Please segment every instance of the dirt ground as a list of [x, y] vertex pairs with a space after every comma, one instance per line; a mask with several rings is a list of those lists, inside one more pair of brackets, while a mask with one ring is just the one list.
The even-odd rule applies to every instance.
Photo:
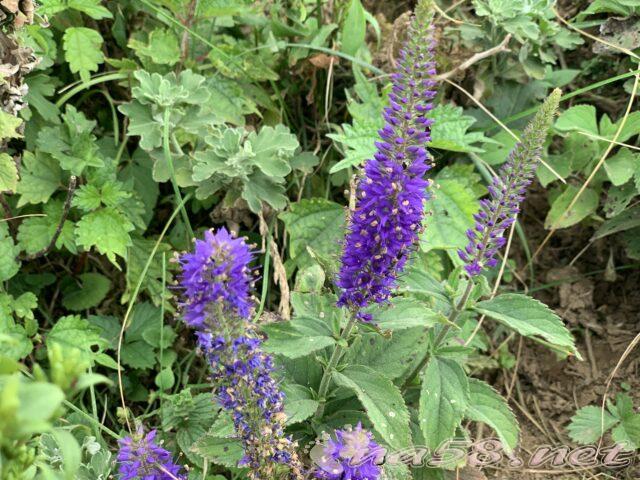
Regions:
[[[640, 350], [635, 349], [619, 364], [626, 350], [640, 331], [640, 269], [625, 257], [621, 247], [609, 241], [594, 244], [569, 267], [570, 262], [583, 250], [592, 232], [587, 225], [557, 232], [535, 262], [536, 284], [552, 285], [532, 294], [550, 306], [566, 321], [576, 338], [583, 361], [572, 358], [561, 360], [548, 349], [532, 341], [513, 339], [508, 347], [517, 360], [517, 369], [503, 370], [493, 379], [493, 385], [508, 396], [522, 427], [521, 456], [526, 459], [536, 447], [543, 445], [565, 445], [576, 447], [567, 434], [566, 426], [577, 409], [587, 405], [601, 405], [605, 392], [612, 400], [618, 392], [625, 391], [633, 398], [636, 408], [640, 403]], [[636, 453], [635, 462], [629, 467], [615, 471], [598, 468], [582, 470], [562, 468], [547, 472], [525, 467], [514, 470], [485, 471], [487, 478], [532, 480], [553, 479], [640, 479], [640, 458]], [[542, 195], [533, 195], [525, 210], [524, 224], [532, 251], [538, 246], [547, 232], [539, 226], [548, 208]], [[526, 262], [521, 248], [516, 247], [514, 254], [521, 266]], [[617, 270], [604, 271], [610, 256]], [[608, 434], [601, 447], [614, 444]], [[607, 382], [615, 370], [608, 391]], [[627, 265], [633, 268], [618, 268]]]

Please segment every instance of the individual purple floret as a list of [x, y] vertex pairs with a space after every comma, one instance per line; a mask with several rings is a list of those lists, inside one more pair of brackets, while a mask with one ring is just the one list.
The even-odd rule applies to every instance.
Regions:
[[560, 90], [555, 90], [547, 99], [523, 133], [521, 141], [515, 145], [508, 158], [488, 187], [490, 198], [480, 200], [480, 211], [474, 215], [475, 226], [466, 232], [469, 242], [464, 250], [459, 250], [458, 255], [465, 264], [465, 270], [471, 276], [479, 275], [485, 268], [491, 268], [497, 265], [496, 254], [507, 243], [503, 233], [515, 222], [526, 193], [527, 188], [532, 182], [536, 169], [541, 158], [543, 145], [557, 109], [561, 94]]
[[119, 440], [120, 448], [117, 457], [119, 480], [186, 480], [186, 476], [181, 471], [181, 467], [173, 462], [171, 453], [155, 443], [156, 431], [152, 429], [146, 436], [141, 429], [133, 435]]
[[[342, 290], [338, 304], [358, 311], [373, 302], [382, 303], [388, 299], [405, 264], [418, 239], [424, 212], [424, 202], [429, 198], [428, 189], [430, 182], [423, 176], [432, 166], [425, 146], [430, 139], [430, 126], [432, 122], [427, 116], [432, 107], [431, 101], [435, 95], [435, 83], [430, 77], [435, 76], [434, 47], [430, 26], [422, 24], [414, 19], [408, 33], [408, 40], [401, 51], [396, 73], [392, 75], [393, 85], [389, 97], [389, 106], [384, 111], [385, 126], [378, 132], [382, 140], [376, 142], [377, 152], [365, 164], [363, 177], [358, 181], [356, 207], [352, 210], [337, 283]], [[361, 319], [370, 321], [370, 315], [359, 313]]]
[[204, 240], [196, 240], [194, 252], [185, 254], [179, 260], [182, 266], [180, 284], [184, 290], [186, 299], [183, 305], [185, 321], [194, 328], [200, 349], [206, 357], [212, 373], [211, 378], [217, 400], [232, 418], [237, 436], [242, 443], [245, 455], [240, 464], [249, 468], [249, 478], [256, 480], [272, 480], [282, 473], [280, 465], [288, 467], [288, 478], [299, 480], [303, 477], [301, 464], [295, 451], [296, 444], [284, 432], [286, 417], [284, 413], [284, 397], [273, 375], [274, 367], [272, 357], [263, 352], [262, 343], [250, 320], [253, 308], [251, 297], [252, 277], [249, 265], [253, 258], [250, 247], [240, 238], [235, 238], [224, 229], [214, 232], [206, 232]]
[[381, 475], [381, 464], [386, 451], [372, 439], [372, 434], [363, 428], [360, 423], [353, 429], [335, 430], [335, 439], [330, 438], [324, 448], [321, 458], [315, 460], [319, 467], [315, 472], [315, 478], [325, 480], [378, 480]]

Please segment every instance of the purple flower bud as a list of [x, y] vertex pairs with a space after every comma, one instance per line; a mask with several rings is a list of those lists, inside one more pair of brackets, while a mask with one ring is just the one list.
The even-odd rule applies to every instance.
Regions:
[[[466, 231], [469, 243], [464, 250], [470, 254], [461, 260], [466, 264], [464, 268], [470, 276], [480, 275], [484, 267], [493, 268], [497, 263], [495, 255], [507, 243], [503, 236], [505, 230], [512, 226], [520, 209], [520, 204], [524, 199], [525, 190], [531, 183], [542, 153], [542, 146], [558, 106], [561, 92], [557, 89], [549, 96], [532, 121], [525, 129], [522, 139], [509, 154], [509, 158], [502, 166], [487, 188], [491, 198], [480, 200], [480, 212], [474, 216], [476, 221], [475, 228], [478, 234], [471, 230]], [[476, 255], [470, 255], [474, 250]]]

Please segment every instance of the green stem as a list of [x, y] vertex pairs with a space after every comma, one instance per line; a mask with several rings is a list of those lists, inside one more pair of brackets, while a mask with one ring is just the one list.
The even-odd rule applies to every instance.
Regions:
[[327, 395], [333, 373], [336, 369], [340, 360], [346, 349], [344, 345], [346, 343], [357, 322], [356, 314], [352, 312], [349, 320], [346, 326], [342, 332], [338, 343], [333, 351], [328, 364], [323, 373], [318, 392], [319, 404], [315, 413], [313, 419], [317, 421], [322, 417], [327, 401]]
[[181, 206], [181, 214], [189, 235], [189, 240], [193, 240], [195, 237], [181, 193], [176, 179], [172, 155], [170, 149], [170, 134], [169, 123], [171, 111], [168, 107], [164, 112], [163, 119], [163, 151], [170, 175], [175, 197], [176, 204]]
[[92, 86], [102, 83], [106, 82], [111, 81], [121, 80], [129, 78], [129, 74], [120, 72], [108, 74], [95, 77], [91, 79], [87, 82], [81, 83], [67, 91], [63, 96], [59, 98], [55, 105], [59, 108], [62, 107], [69, 99], [81, 91], [87, 89]]
[[458, 318], [460, 314], [465, 310], [466, 304], [473, 289], [474, 285], [473, 281], [469, 279], [467, 286], [459, 302], [453, 308], [448, 317], [448, 321], [446, 325], [445, 324], [436, 337], [431, 348], [426, 351], [422, 359], [406, 379], [403, 384], [402, 389], [405, 390], [420, 373], [430, 360], [433, 352], [437, 350], [441, 343], [445, 340], [448, 333], [452, 326]]

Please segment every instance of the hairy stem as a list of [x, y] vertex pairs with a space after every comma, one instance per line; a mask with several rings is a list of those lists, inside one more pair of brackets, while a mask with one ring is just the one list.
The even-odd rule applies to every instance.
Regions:
[[181, 214], [189, 235], [189, 240], [193, 240], [195, 237], [181, 193], [177, 181], [174, 168], [172, 155], [170, 149], [170, 134], [169, 123], [171, 110], [168, 108], [164, 110], [163, 121], [163, 149], [165, 160], [166, 160], [174, 192], [176, 205], [181, 205]]
[[313, 417], [314, 420], [319, 420], [323, 415], [327, 400], [327, 395], [333, 373], [346, 349], [346, 348], [343, 344], [348, 341], [350, 335], [357, 322], [357, 317], [353, 312], [350, 319], [340, 335], [340, 340], [333, 351], [328, 364], [323, 373], [318, 392], [319, 400], [319, 405]]
[[445, 339], [452, 326], [458, 318], [461, 312], [465, 310], [466, 305], [474, 285], [473, 281], [470, 278], [464, 292], [458, 303], [453, 308], [448, 317], [448, 322], [440, 331], [436, 337], [431, 348], [427, 349], [423, 357], [416, 367], [411, 372], [402, 385], [402, 389], [405, 390], [418, 375], [431, 359], [431, 355], [440, 345]]

